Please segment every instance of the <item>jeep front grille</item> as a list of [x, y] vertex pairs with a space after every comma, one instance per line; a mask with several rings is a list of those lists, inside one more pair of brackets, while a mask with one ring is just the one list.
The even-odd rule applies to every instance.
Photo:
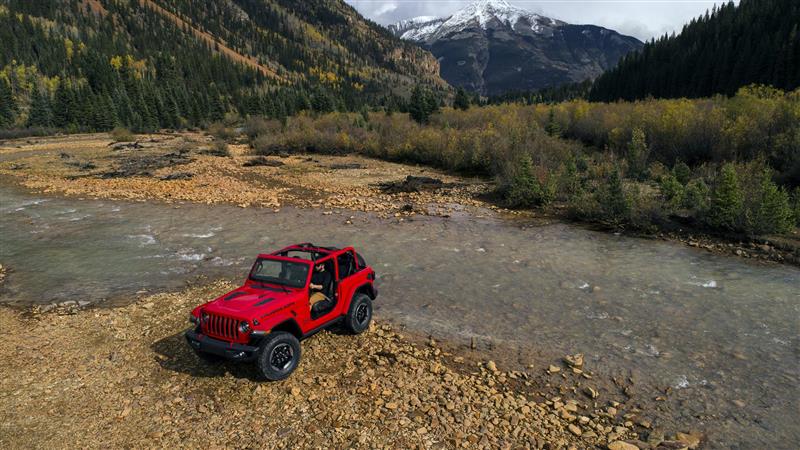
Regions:
[[238, 320], [227, 317], [214, 314], [209, 314], [207, 322], [204, 324], [203, 329], [205, 333], [211, 336], [232, 340], [238, 340], [239, 336], [238, 327]]

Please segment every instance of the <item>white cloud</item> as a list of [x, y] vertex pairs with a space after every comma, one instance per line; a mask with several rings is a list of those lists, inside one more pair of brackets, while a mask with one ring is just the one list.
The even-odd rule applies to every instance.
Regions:
[[395, 2], [383, 2], [383, 4], [379, 5], [377, 9], [372, 13], [375, 17], [379, 17], [391, 12], [397, 10], [398, 6]]

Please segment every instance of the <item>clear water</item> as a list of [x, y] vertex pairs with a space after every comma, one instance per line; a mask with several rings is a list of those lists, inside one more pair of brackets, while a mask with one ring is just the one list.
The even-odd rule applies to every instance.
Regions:
[[0, 262], [13, 268], [0, 299], [10, 303], [48, 303], [68, 300], [112, 303], [141, 290], [154, 291], [177, 288], [196, 281], [196, 276], [242, 278], [257, 253], [292, 243], [310, 241], [327, 245], [356, 245], [379, 273], [378, 315], [404, 324], [415, 330], [467, 341], [472, 335], [547, 358], [583, 351], [589, 368], [600, 373], [633, 377], [644, 402], [671, 388], [667, 401], [650, 404], [657, 424], [669, 428], [706, 430], [712, 448], [795, 448], [800, 439], [800, 428], [795, 419], [800, 410], [800, 272], [795, 267], [753, 264], [740, 259], [713, 255], [677, 244], [615, 236], [562, 224], [529, 228], [497, 219], [424, 219], [398, 224], [355, 213], [354, 225], [345, 224], [346, 215], [322, 215], [320, 211], [285, 209], [277, 214], [269, 210], [187, 204], [175, 205], [70, 199], [32, 195], [12, 187], [0, 186]]

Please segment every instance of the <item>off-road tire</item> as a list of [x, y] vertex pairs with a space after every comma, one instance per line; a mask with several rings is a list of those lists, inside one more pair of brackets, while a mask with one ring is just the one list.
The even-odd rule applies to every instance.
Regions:
[[255, 360], [256, 368], [261, 376], [266, 380], [275, 381], [286, 378], [299, 366], [301, 355], [301, 348], [300, 343], [295, 336], [287, 332], [275, 332], [266, 336], [263, 340]]
[[344, 321], [344, 326], [351, 334], [360, 334], [368, 329], [372, 318], [372, 301], [369, 296], [363, 293], [356, 293], [352, 300], [347, 314]]

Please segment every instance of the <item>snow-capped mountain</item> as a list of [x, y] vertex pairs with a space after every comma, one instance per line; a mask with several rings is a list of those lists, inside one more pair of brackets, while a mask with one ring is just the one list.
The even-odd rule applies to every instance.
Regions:
[[431, 51], [440, 61], [442, 77], [452, 84], [485, 94], [498, 94], [512, 90], [533, 90], [593, 78], [614, 65], [628, 52], [639, 49], [643, 44], [635, 38], [621, 35], [615, 31], [592, 25], [573, 25], [537, 14], [511, 4], [504, 0], [477, 0], [449, 17], [441, 18], [426, 16], [404, 20], [388, 27], [396, 36], [415, 42]]
[[440, 18], [433, 16], [421, 16], [403, 20], [395, 24], [388, 26], [389, 30], [397, 36], [405, 40], [418, 41], [424, 40], [427, 36], [439, 29], [445, 19]]

